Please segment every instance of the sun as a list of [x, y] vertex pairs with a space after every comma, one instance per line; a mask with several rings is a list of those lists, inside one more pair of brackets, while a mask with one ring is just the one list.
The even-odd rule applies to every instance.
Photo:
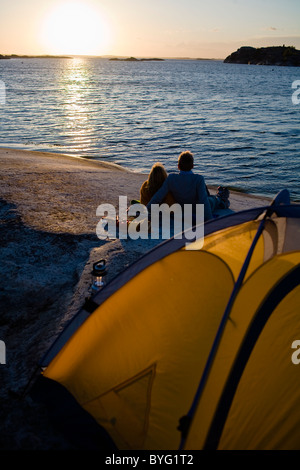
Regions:
[[44, 46], [50, 54], [84, 55], [100, 55], [104, 53], [109, 44], [110, 36], [109, 26], [103, 15], [97, 10], [83, 3], [70, 1], [72, 2], [66, 2], [56, 6], [56, 8], [49, 12], [42, 25], [41, 38]]

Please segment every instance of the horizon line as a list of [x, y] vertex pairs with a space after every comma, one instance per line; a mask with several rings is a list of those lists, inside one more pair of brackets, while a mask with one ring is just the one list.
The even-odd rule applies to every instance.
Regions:
[[19, 53], [0, 53], [0, 56], [5, 57], [12, 57], [33, 58], [42, 57], [73, 58], [81, 57], [92, 58], [101, 58], [105, 59], [114, 58], [136, 58], [153, 59], [176, 60], [225, 60], [221, 57], [217, 58], [213, 57], [205, 57], [175, 56], [159, 56], [151, 55], [153, 56], [137, 55], [128, 55], [106, 54], [99, 55], [91, 54], [66, 54], [62, 53], [58, 54], [44, 53], [33, 54]]

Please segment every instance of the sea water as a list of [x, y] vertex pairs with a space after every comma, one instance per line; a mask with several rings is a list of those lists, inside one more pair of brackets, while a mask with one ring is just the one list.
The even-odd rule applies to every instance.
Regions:
[[204, 175], [208, 185], [224, 185], [246, 192], [274, 196], [283, 188], [288, 188], [293, 200], [300, 200], [300, 129], [299, 125], [300, 105], [293, 98], [293, 83], [300, 78], [300, 67], [263, 66], [231, 64], [211, 60], [117, 61], [93, 58], [48, 59], [20, 59], [0, 60], [0, 79], [5, 88], [5, 103], [0, 104], [0, 146], [22, 149], [60, 153], [117, 163], [132, 170], [147, 173], [156, 161], [163, 162], [168, 172], [176, 171], [178, 155], [185, 150], [193, 151], [195, 159], [195, 171]]

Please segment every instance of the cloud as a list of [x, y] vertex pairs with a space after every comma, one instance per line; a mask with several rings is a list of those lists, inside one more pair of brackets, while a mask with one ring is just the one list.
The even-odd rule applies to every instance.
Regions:
[[266, 27], [261, 30], [265, 31], [277, 31], [278, 29], [278, 28], [271, 26], [267, 27]]

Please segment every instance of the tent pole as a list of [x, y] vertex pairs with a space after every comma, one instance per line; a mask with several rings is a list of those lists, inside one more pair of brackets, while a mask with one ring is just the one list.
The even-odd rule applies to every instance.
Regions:
[[[272, 202], [270, 206], [266, 211], [264, 216], [261, 221], [246, 257], [236, 282], [225, 310], [218, 329], [209, 355], [192, 404], [186, 416], [182, 417], [180, 420], [180, 424], [178, 428], [182, 433], [182, 437], [179, 450], [183, 450], [188, 433], [190, 425], [198, 403], [205, 386], [216, 354], [224, 331], [227, 320], [229, 316], [236, 297], [242, 284], [254, 250], [258, 241], [258, 240], [262, 233], [265, 225], [266, 219], [269, 218], [274, 211], [274, 206], [280, 203], [281, 194], [280, 192]], [[286, 195], [285, 191], [283, 195]]]

